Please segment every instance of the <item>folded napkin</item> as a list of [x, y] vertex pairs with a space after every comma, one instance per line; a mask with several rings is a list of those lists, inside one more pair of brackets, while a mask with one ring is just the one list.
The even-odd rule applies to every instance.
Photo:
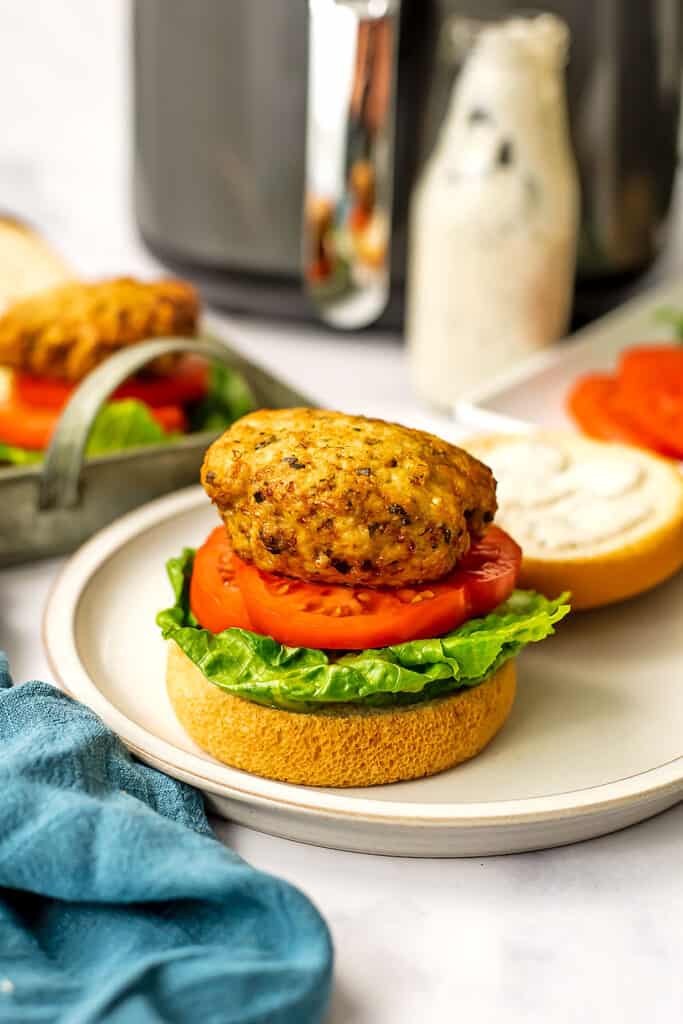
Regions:
[[0, 1022], [47, 1022], [133, 1024], [195, 1021], [199, 1024], [304, 1023], [321, 1021], [327, 1004], [331, 974], [331, 944], [326, 926], [310, 902], [291, 885], [255, 870], [212, 837], [199, 793], [134, 760], [118, 740], [91, 711], [45, 683], [31, 682], [12, 689], [6, 659], [0, 652]]

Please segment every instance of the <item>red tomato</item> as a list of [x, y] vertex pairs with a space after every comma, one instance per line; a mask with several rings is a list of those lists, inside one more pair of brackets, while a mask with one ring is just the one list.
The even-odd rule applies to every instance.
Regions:
[[182, 407], [178, 405], [168, 405], [166, 406], [152, 407], [147, 410], [166, 433], [184, 433], [187, 427], [187, 418]]
[[[186, 356], [178, 365], [174, 373], [164, 376], [132, 377], [121, 385], [112, 395], [112, 399], [135, 398], [153, 408], [182, 405], [204, 398], [208, 388], [209, 367], [205, 360], [195, 356]], [[76, 385], [56, 379], [17, 372], [15, 376], [15, 388], [17, 396], [24, 402], [37, 407], [61, 410], [74, 392]]]
[[632, 404], [621, 390], [617, 378], [609, 374], [594, 373], [579, 378], [570, 392], [567, 401], [569, 412], [585, 434], [596, 439], [619, 442], [652, 449], [664, 455], [675, 456], [673, 449], [656, 435], [650, 424], [635, 418]]
[[[455, 628], [469, 618], [485, 614], [507, 598], [514, 587], [521, 560], [521, 551], [512, 539], [497, 527], [492, 527], [484, 540], [475, 545], [456, 571], [441, 581], [397, 589], [378, 589], [309, 583], [261, 571], [232, 555], [232, 565], [253, 629], [291, 646], [349, 650], [386, 646], [408, 640], [439, 636]], [[193, 583], [202, 593], [211, 592], [217, 598], [213, 606], [191, 599], [192, 610], [201, 624], [215, 632], [235, 624], [233, 598], [224, 606], [222, 600], [223, 588], [216, 582], [215, 567], [218, 557], [231, 558], [230, 544], [224, 530], [218, 527], [210, 536], [195, 564]]]
[[14, 371], [13, 388], [16, 399], [25, 405], [34, 407], [41, 410], [60, 410], [64, 407], [75, 390], [75, 386], [62, 380], [28, 374], [21, 371]]
[[203, 627], [215, 633], [231, 627], [252, 628], [243, 598], [235, 580], [233, 561], [234, 556], [224, 527], [217, 526], [196, 553], [190, 587], [190, 606], [195, 616]]
[[152, 408], [174, 405], [182, 405], [201, 400], [207, 393], [209, 381], [209, 365], [205, 360], [197, 356], [186, 356], [181, 361], [173, 373], [165, 376], [134, 377], [123, 383], [114, 394], [113, 398], [137, 398]]
[[[0, 404], [0, 442], [21, 448], [38, 451], [45, 450], [48, 446], [61, 414], [61, 410], [52, 408], [42, 408], [24, 403], [18, 395], [14, 395]], [[172, 405], [148, 410], [166, 433], [182, 431], [186, 428], [186, 418], [182, 407]]]
[[652, 448], [675, 459], [683, 459], [683, 393], [662, 390], [648, 389], [639, 395], [637, 400], [630, 404], [631, 412], [640, 429], [649, 429], [655, 440]]
[[7, 400], [0, 402], [0, 442], [17, 447], [38, 451], [44, 450], [48, 445], [60, 414], [54, 410], [37, 408], [23, 403], [17, 396], [12, 396]]
[[483, 616], [507, 599], [514, 588], [519, 573], [522, 557], [522, 551], [518, 544], [506, 533], [496, 526], [491, 526], [484, 537], [474, 545], [460, 562], [456, 571], [449, 577], [454, 583], [459, 579], [465, 587], [468, 595], [471, 616]]
[[622, 352], [619, 360], [618, 373], [619, 381], [629, 392], [638, 391], [642, 388], [661, 385], [668, 389], [674, 387], [683, 392], [683, 344], [655, 344], [630, 347]]
[[650, 446], [675, 458], [683, 458], [683, 345], [654, 345], [628, 349], [621, 356], [619, 367], [619, 386], [620, 400], [639, 429], [653, 437], [654, 443]]

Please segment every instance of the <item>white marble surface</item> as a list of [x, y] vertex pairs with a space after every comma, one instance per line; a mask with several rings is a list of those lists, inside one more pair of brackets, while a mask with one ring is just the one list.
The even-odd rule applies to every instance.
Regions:
[[[335, 1024], [407, 1024], [464, 1019], [472, 1024], [599, 1021], [603, 1024], [673, 1024], [683, 1019], [683, 977], [680, 967], [683, 930], [682, 805], [662, 816], [613, 836], [560, 850], [485, 860], [423, 861], [361, 856], [305, 847], [220, 823], [218, 834], [254, 864], [289, 878], [311, 895], [329, 921], [336, 946], [336, 987], [330, 1019]], [[122, 0], [93, 3], [88, 0], [1, 0], [0, 13], [0, 207], [35, 221], [84, 275], [156, 269], [137, 242], [130, 218], [127, 175], [126, 18]], [[418, 418], [422, 414], [412, 400], [402, 354], [394, 338], [335, 340], [323, 334], [226, 318], [225, 329], [238, 344], [332, 405]], [[15, 678], [50, 677], [39, 640], [39, 612], [59, 561], [0, 572], [0, 645], [8, 650]]]

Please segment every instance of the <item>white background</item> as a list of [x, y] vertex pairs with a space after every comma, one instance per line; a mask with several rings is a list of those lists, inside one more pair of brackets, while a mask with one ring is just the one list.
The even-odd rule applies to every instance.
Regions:
[[[253, 864], [293, 880], [317, 903], [331, 926], [337, 954], [333, 1023], [408, 1024], [415, 1022], [584, 1022], [669, 1024], [683, 1019], [681, 940], [683, 933], [683, 805], [655, 819], [607, 838], [559, 850], [487, 860], [421, 861], [354, 855], [302, 846], [225, 824], [216, 825], [221, 836]], [[137, 242], [129, 211], [126, 5], [118, 0], [0, 0], [0, 209], [29, 218], [44, 231], [83, 275], [145, 272], [156, 269]], [[226, 318], [226, 334], [322, 401], [339, 407], [419, 419], [399, 344], [392, 338], [333, 338], [311, 329], [277, 328]], [[16, 680], [49, 676], [38, 635], [40, 609], [58, 562], [0, 572], [0, 646], [7, 649]]]

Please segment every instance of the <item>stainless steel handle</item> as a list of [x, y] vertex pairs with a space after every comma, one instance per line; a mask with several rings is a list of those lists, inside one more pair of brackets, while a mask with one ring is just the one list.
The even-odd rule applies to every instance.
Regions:
[[208, 334], [198, 338], [164, 338], [147, 341], [114, 354], [88, 375], [79, 386], [62, 413], [44, 460], [38, 486], [38, 506], [41, 511], [74, 507], [79, 501], [79, 484], [88, 437], [101, 406], [119, 385], [143, 366], [162, 355], [187, 352], [195, 353], [220, 363], [243, 376], [249, 387], [257, 407], [278, 408], [316, 405], [314, 401], [233, 350], [228, 344]]
[[212, 340], [199, 340], [195, 338], [164, 338], [149, 341], [115, 353], [88, 375], [78, 388], [66, 406], [57, 426], [46, 454], [42, 469], [38, 492], [38, 507], [42, 510], [73, 507], [78, 504], [79, 482], [88, 438], [98, 412], [111, 393], [125, 380], [146, 364], [163, 355], [191, 351], [210, 358], [230, 363], [226, 356], [227, 348]]
[[397, 54], [401, 0], [309, 0], [309, 70], [306, 175], [303, 224], [303, 272], [305, 287], [322, 320], [336, 328], [355, 329], [374, 323], [388, 302], [390, 283], [390, 253]]
[[68, 403], [60, 419], [45, 457], [38, 486], [38, 507], [42, 511], [75, 507], [79, 500], [79, 484], [88, 437], [100, 408], [114, 390], [125, 380], [146, 364], [165, 354], [191, 352], [221, 363], [243, 375], [247, 381], [257, 404], [269, 407], [312, 404], [309, 400], [236, 353], [227, 345], [211, 337], [193, 338], [175, 338], [153, 339], [114, 354], [87, 376]]

